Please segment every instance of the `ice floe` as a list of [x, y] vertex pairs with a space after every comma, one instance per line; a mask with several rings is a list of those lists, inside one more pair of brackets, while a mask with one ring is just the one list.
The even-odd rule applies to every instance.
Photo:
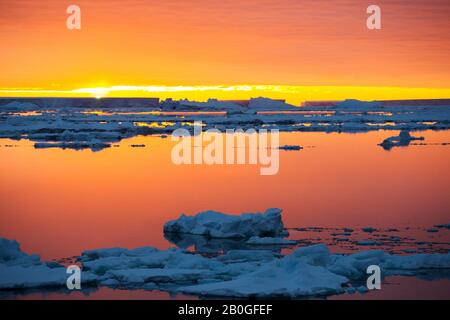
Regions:
[[408, 146], [412, 141], [419, 140], [424, 140], [424, 138], [422, 137], [414, 137], [410, 135], [409, 131], [405, 130], [402, 130], [398, 136], [396, 136], [390, 137], [386, 139], [380, 144], [385, 150], [389, 150], [395, 147]]
[[[68, 276], [65, 267], [56, 263], [48, 262], [42, 262], [39, 256], [35, 255], [28, 255], [21, 251], [20, 247], [17, 241], [0, 238], [0, 289], [3, 290], [41, 288], [65, 288]], [[97, 282], [97, 277], [91, 273], [87, 272], [82, 274], [81, 278], [81, 282], [85, 284]]]
[[284, 227], [281, 217], [281, 209], [271, 208], [262, 213], [245, 213], [239, 216], [226, 214], [214, 211], [208, 211], [202, 212], [194, 216], [187, 216], [183, 214], [176, 220], [167, 222], [164, 226], [164, 233], [203, 235], [212, 238], [249, 238], [253, 236], [264, 237], [284, 237], [289, 234]]
[[[401, 256], [381, 250], [369, 250], [350, 254], [332, 253], [326, 244], [303, 245], [302, 241], [285, 240], [287, 233], [282, 221], [280, 209], [269, 209], [262, 213], [245, 213], [238, 216], [228, 215], [213, 211], [207, 211], [190, 217], [182, 215], [179, 219], [166, 223], [163, 231], [178, 235], [181, 244], [183, 236], [213, 240], [220, 242], [235, 241], [240, 249], [233, 249], [233, 245], [226, 251], [203, 254], [182, 248], [171, 248], [162, 250], [149, 246], [134, 249], [112, 248], [86, 250], [76, 259], [82, 270], [82, 285], [130, 289], [158, 290], [212, 297], [216, 296], [246, 298], [257, 297], [268, 298], [281, 297], [292, 298], [356, 292], [365, 292], [367, 288], [359, 286], [367, 277], [367, 268], [371, 265], [379, 265], [383, 276], [401, 275], [416, 276], [425, 276], [432, 271], [432, 277], [439, 277], [440, 272], [445, 277], [450, 269], [450, 253], [415, 254], [415, 250], [403, 248]], [[44, 262], [36, 255], [24, 254], [17, 241], [0, 238], [0, 290], [65, 288], [67, 279], [66, 267], [54, 262]], [[380, 245], [380, 241], [393, 241], [397, 244], [401, 239], [395, 236], [380, 236], [376, 228], [366, 227], [361, 232], [370, 232], [377, 240], [360, 240], [356, 243], [361, 246]], [[294, 244], [301, 246], [286, 254], [272, 248]], [[339, 228], [340, 232], [332, 232], [337, 236], [348, 235], [355, 231], [349, 228]], [[322, 232], [331, 228], [304, 228], [309, 232]]]
[[[360, 252], [348, 255], [331, 253], [326, 245], [321, 244], [299, 248], [284, 257], [269, 250], [232, 250], [223, 255], [207, 257], [180, 249], [159, 250], [152, 247], [143, 247], [135, 249], [115, 248], [84, 251], [78, 260], [83, 266], [82, 281], [100, 286], [107, 286], [115, 288], [159, 290], [192, 294], [201, 296], [254, 297], [296, 297], [324, 295], [343, 293], [353, 281], [365, 279], [367, 266], [375, 264], [379, 265], [384, 275], [406, 274], [413, 275], [421, 271], [430, 269], [439, 270], [450, 268], [450, 254], [422, 254], [398, 256], [388, 254], [381, 250]], [[65, 286], [67, 276], [65, 268], [57, 265], [52, 266], [41, 261], [35, 256], [29, 256], [20, 251], [17, 242], [1, 239], [0, 289], [44, 288]]]
[[[353, 100], [344, 101], [333, 106], [299, 107], [287, 104], [283, 101], [264, 98], [255, 98], [243, 103], [239, 101], [222, 101], [213, 99], [203, 102], [183, 100], [177, 101], [169, 99], [157, 104], [141, 101], [111, 101], [111, 107], [92, 107], [96, 102], [86, 100], [87, 106], [78, 105], [84, 100], [74, 102], [66, 100], [50, 99], [34, 99], [27, 101], [8, 99], [0, 99], [0, 138], [21, 139], [28, 139], [36, 143], [36, 148], [60, 148], [102, 150], [113, 143], [138, 135], [154, 135], [167, 136], [180, 127], [192, 131], [192, 124], [196, 121], [202, 121], [206, 130], [212, 128], [223, 130], [230, 129], [264, 128], [285, 131], [356, 132], [363, 132], [371, 130], [405, 130], [405, 132], [430, 129], [437, 130], [450, 129], [450, 105], [416, 105], [410, 106], [400, 105], [396, 106], [382, 105], [378, 102], [368, 102]], [[388, 138], [382, 145], [388, 148], [398, 145], [404, 145], [406, 141], [413, 141], [406, 136]]]

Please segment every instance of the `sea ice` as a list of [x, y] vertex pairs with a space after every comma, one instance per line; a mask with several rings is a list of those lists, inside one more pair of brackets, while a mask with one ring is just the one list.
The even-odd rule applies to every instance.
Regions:
[[419, 140], [424, 140], [424, 138], [422, 137], [414, 137], [410, 135], [409, 131], [405, 130], [402, 130], [399, 135], [400, 136], [396, 136], [390, 137], [386, 139], [380, 144], [385, 150], [389, 150], [393, 148], [394, 147], [403, 146], [407, 146], [412, 142], [410, 141]]
[[213, 238], [249, 238], [253, 236], [266, 237], [284, 237], [288, 235], [281, 219], [281, 209], [272, 208], [263, 213], [245, 213], [238, 216], [221, 213], [213, 211], [208, 211], [202, 212], [194, 216], [186, 216], [183, 214], [176, 220], [167, 222], [164, 226], [164, 233], [176, 233], [201, 235]]
[[289, 150], [287, 151], [293, 150], [295, 151], [303, 149], [301, 146], [295, 145], [282, 145], [284, 146], [279, 146], [279, 149], [284, 150]]
[[[346, 286], [351, 285], [353, 281], [361, 281], [367, 277], [367, 267], [374, 264], [379, 265], [384, 275], [406, 274], [411, 275], [419, 274], [428, 269], [443, 270], [450, 270], [450, 254], [421, 254], [401, 256], [388, 254], [381, 250], [365, 251], [349, 255], [332, 254], [324, 244], [299, 248], [286, 256], [281, 256], [270, 250], [232, 250], [223, 255], [206, 257], [183, 250], [173, 248], [162, 251], [152, 247], [143, 247], [135, 249], [113, 248], [84, 251], [78, 259], [83, 266], [82, 283], [95, 283], [100, 286], [106, 286], [136, 289], [155, 289], [173, 292], [181, 292], [203, 296], [252, 297], [297, 297], [336, 294], [346, 292]], [[8, 289], [62, 287], [66, 284], [67, 275], [64, 267], [44, 263], [34, 256], [29, 256], [21, 251], [17, 242], [0, 238], [0, 289]], [[358, 291], [365, 291], [362, 286]]]
[[[66, 283], [68, 276], [64, 267], [58, 264], [49, 262], [41, 262], [39, 255], [29, 255], [21, 251], [20, 246], [17, 241], [0, 238], [0, 289], [25, 289], [43, 287], [66, 287]], [[84, 272], [81, 277], [81, 283], [91, 283], [97, 280], [96, 276], [88, 272]]]

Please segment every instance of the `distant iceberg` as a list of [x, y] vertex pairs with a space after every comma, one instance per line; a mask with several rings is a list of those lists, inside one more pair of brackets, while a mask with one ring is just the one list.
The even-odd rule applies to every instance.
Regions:
[[363, 101], [355, 99], [348, 99], [341, 102], [336, 103], [334, 107], [332, 108], [339, 109], [355, 110], [358, 111], [365, 110], [369, 110], [383, 108], [383, 104], [381, 102], [375, 101]]

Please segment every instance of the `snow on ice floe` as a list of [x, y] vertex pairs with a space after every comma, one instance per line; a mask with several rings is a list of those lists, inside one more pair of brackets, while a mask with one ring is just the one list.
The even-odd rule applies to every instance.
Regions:
[[380, 144], [385, 150], [389, 150], [395, 147], [408, 146], [412, 141], [419, 140], [424, 140], [424, 138], [422, 137], [414, 137], [410, 135], [409, 131], [405, 130], [402, 130], [398, 136], [396, 136], [390, 137], [386, 139]]
[[176, 220], [167, 222], [164, 226], [164, 233], [203, 235], [212, 238], [249, 238], [253, 236], [264, 237], [284, 237], [289, 234], [284, 227], [281, 217], [281, 209], [272, 208], [263, 213], [245, 213], [239, 216], [226, 214], [214, 211], [208, 211], [202, 212], [194, 216], [187, 216], [183, 214]]
[[[20, 246], [17, 241], [0, 238], [0, 290], [13, 289], [23, 289], [40, 288], [44, 287], [61, 288], [66, 287], [67, 275], [66, 270], [63, 266], [53, 262], [42, 262], [39, 256], [35, 255], [28, 255], [20, 250]], [[97, 280], [97, 276], [87, 272], [82, 275], [81, 280], [83, 284], [92, 283]]]

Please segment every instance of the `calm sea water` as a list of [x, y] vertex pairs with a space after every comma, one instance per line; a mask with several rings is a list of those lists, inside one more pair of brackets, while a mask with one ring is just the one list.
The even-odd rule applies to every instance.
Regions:
[[[282, 207], [284, 224], [290, 228], [313, 226], [328, 227], [352, 227], [401, 228], [413, 236], [424, 228], [450, 222], [450, 172], [448, 168], [450, 157], [450, 145], [441, 145], [450, 142], [450, 131], [427, 131], [414, 134], [426, 137], [423, 145], [412, 145], [387, 151], [376, 145], [384, 139], [398, 133], [391, 130], [355, 134], [321, 133], [281, 133], [280, 144], [296, 144], [305, 147], [300, 151], [280, 151], [280, 169], [276, 176], [260, 176], [259, 165], [174, 165], [171, 160], [171, 149], [176, 142], [152, 136], [131, 138], [100, 152], [53, 149], [35, 150], [32, 142], [0, 139], [0, 236], [18, 240], [25, 252], [39, 254], [45, 259], [57, 259], [78, 255], [84, 250], [105, 247], [135, 247], [148, 245], [164, 248], [174, 246], [163, 237], [163, 226], [166, 221], [177, 218], [181, 213], [194, 214], [204, 210], [212, 210], [235, 213], [262, 211], [270, 207]], [[447, 230], [435, 236], [443, 243], [450, 243]], [[145, 144], [143, 148], [132, 148], [131, 144]], [[101, 289], [105, 297], [112, 289]], [[139, 295], [136, 291], [119, 295]], [[161, 297], [168, 298], [168, 294], [160, 293]], [[294, 233], [297, 238], [302, 237], [301, 233]]]

